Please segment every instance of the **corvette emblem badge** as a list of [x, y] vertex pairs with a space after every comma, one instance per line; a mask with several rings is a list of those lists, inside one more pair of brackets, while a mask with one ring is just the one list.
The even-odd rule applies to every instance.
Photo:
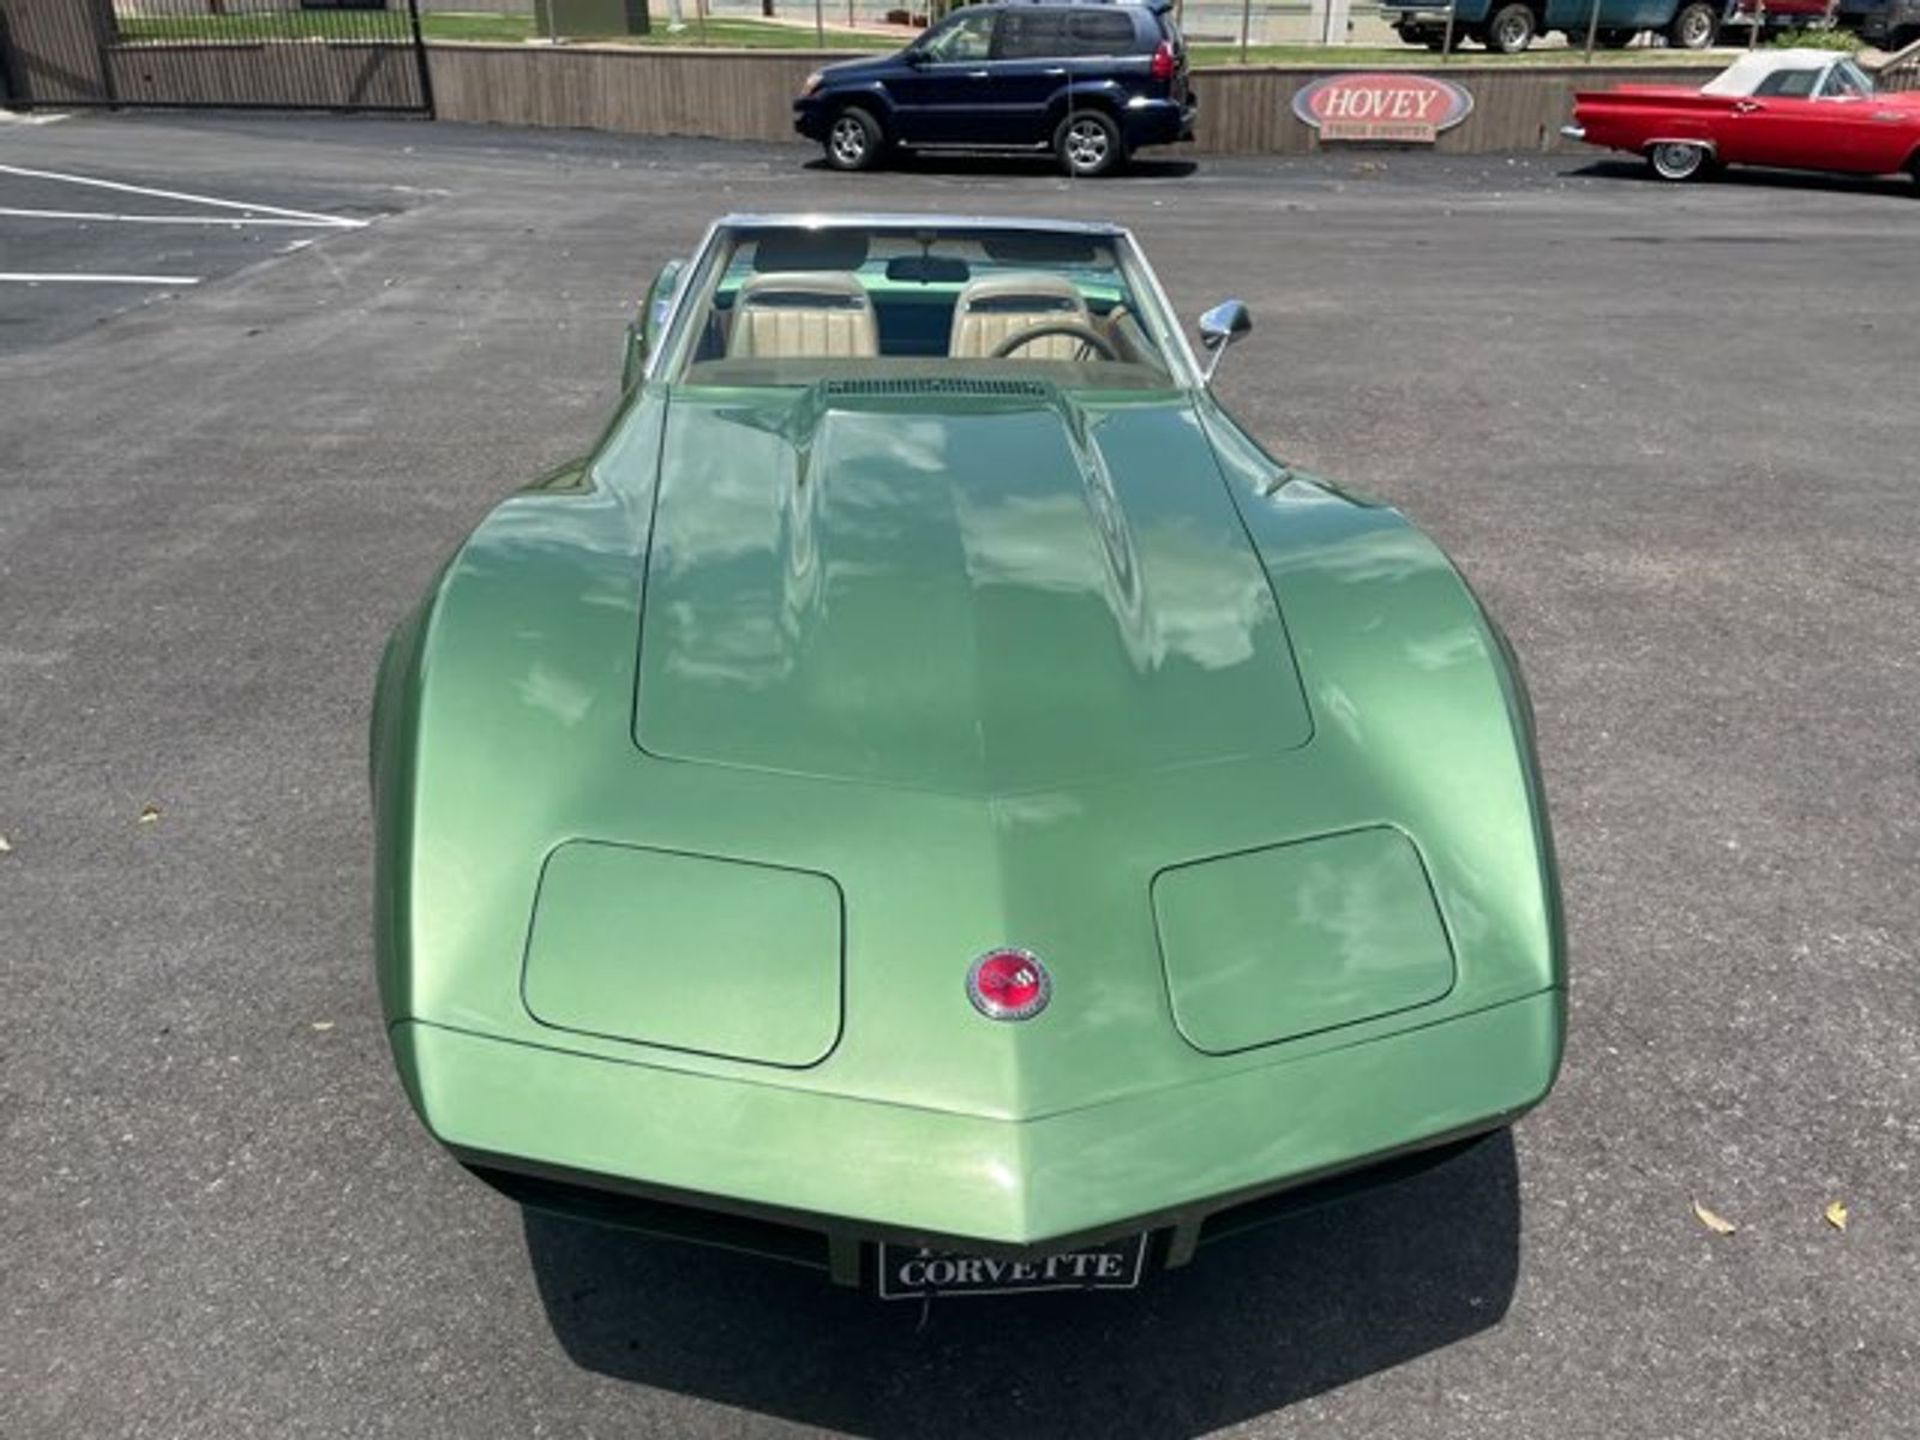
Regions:
[[1030, 1019], [1045, 1008], [1051, 996], [1051, 979], [1045, 967], [1031, 952], [1014, 948], [1004, 948], [989, 952], [975, 960], [967, 975], [967, 993], [971, 1002], [980, 1013], [994, 1020], [1015, 1021]]

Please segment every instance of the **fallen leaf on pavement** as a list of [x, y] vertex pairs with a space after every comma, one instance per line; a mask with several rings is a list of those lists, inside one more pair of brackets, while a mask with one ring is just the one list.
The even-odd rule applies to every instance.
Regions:
[[311, 1023], [311, 1027], [314, 1031], [323, 1032], [329, 1031], [334, 1028], [334, 1022], [328, 1021], [316, 1021]]
[[0, 833], [0, 854], [11, 853], [12, 847], [6, 836]]
[[143, 806], [138, 816], [138, 823], [149, 824], [157, 821], [161, 813], [157, 805], [149, 803]]
[[1836, 1199], [1827, 1204], [1823, 1212], [1826, 1222], [1836, 1230], [1846, 1231], [1849, 1215], [1848, 1207], [1841, 1201]]
[[1732, 1222], [1694, 1199], [1692, 1203], [1693, 1213], [1700, 1222], [1716, 1234], [1725, 1235], [1735, 1233], [1738, 1227]]

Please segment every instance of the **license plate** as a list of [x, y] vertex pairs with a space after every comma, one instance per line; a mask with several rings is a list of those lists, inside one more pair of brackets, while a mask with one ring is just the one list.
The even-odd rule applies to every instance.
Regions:
[[887, 1300], [917, 1299], [929, 1296], [1008, 1294], [1075, 1289], [1126, 1290], [1139, 1286], [1144, 1270], [1147, 1236], [1143, 1234], [1034, 1260], [1013, 1260], [881, 1243], [879, 1247], [879, 1297]]

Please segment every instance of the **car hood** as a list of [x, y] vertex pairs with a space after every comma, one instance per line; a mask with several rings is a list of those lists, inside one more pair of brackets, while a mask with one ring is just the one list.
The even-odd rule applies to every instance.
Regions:
[[643, 750], [660, 757], [968, 794], [998, 794], [1286, 750], [1307, 741], [1311, 722], [1272, 587], [1186, 395], [1075, 402], [1048, 385], [1002, 382], [1001, 393], [870, 393], [855, 382], [799, 389], [677, 392], [667, 413], [645, 590], [634, 736]]
[[892, 71], [898, 63], [899, 52], [889, 52], [883, 55], [865, 57], [837, 62], [821, 67], [819, 72], [826, 83], [845, 83], [880, 77]]

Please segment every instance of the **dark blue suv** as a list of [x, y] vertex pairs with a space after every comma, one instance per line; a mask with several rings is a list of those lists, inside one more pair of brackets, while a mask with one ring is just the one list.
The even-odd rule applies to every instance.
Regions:
[[1117, 168], [1139, 147], [1191, 139], [1197, 106], [1188, 84], [1186, 48], [1167, 0], [1005, 0], [962, 8], [897, 54], [834, 64], [810, 76], [794, 110], [798, 132], [823, 144], [828, 164], [845, 171], [869, 168], [892, 147], [915, 149], [1053, 151], [1070, 174], [1094, 176]]

